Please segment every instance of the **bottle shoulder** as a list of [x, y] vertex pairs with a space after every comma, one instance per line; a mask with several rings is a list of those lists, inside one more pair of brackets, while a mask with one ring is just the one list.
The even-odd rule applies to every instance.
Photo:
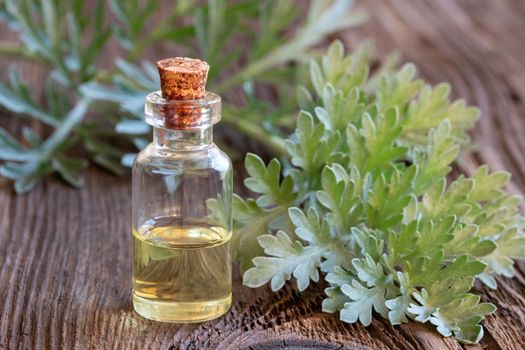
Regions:
[[147, 147], [138, 153], [134, 163], [134, 169], [153, 168], [173, 168], [178, 169], [183, 168], [190, 169], [214, 169], [221, 172], [230, 171], [232, 167], [231, 159], [220, 148], [213, 144], [206, 148], [189, 151], [188, 150], [182, 151], [159, 147], [151, 142]]

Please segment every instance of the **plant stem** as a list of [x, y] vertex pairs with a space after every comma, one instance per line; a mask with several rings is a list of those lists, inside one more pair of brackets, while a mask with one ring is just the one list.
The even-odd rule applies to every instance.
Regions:
[[0, 41], [0, 55], [1, 55], [13, 58], [21, 58], [41, 62], [45, 62], [37, 56], [29, 52], [22, 47], [19, 43], [8, 41]]
[[[237, 72], [230, 78], [220, 83], [215, 89], [219, 93], [238, 85], [248, 78], [252, 78], [268, 69], [304, 56], [304, 57], [308, 56], [306, 52], [307, 46], [303, 41], [301, 37], [294, 41], [283, 45], [271, 51], [267, 54], [259, 59], [251, 63], [243, 69]], [[303, 54], [298, 55], [299, 51]]]
[[97, 73], [93, 79], [94, 80], [100, 83], [111, 83], [114, 75], [116, 73], [113, 71], [109, 71], [100, 69]]

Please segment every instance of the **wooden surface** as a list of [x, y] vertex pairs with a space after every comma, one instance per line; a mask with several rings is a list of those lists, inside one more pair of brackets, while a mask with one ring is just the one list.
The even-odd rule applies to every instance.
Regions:
[[[393, 327], [377, 317], [368, 328], [340, 323], [335, 316], [321, 313], [320, 304], [323, 296], [320, 288], [300, 294], [290, 286], [275, 294], [266, 287], [255, 290], [244, 288], [236, 274], [233, 308], [226, 316], [216, 321], [194, 326], [178, 326], [147, 321], [132, 313], [130, 301], [131, 238], [130, 227], [130, 178], [120, 179], [92, 168], [86, 175], [86, 186], [81, 190], [71, 189], [54, 178], [47, 179], [28, 195], [16, 197], [9, 182], [0, 179], [0, 349], [86, 349], [90, 348], [145, 349], [283, 349], [525, 349], [525, 263], [518, 263], [516, 279], [497, 279], [500, 287], [497, 291], [480, 288], [481, 296], [497, 304], [498, 311], [484, 322], [485, 336], [478, 346], [465, 347], [450, 338], [443, 338], [430, 327], [413, 323]], [[522, 194], [525, 189], [525, 2], [521, 0], [476, 0], [402, 1], [367, 0], [359, 5], [368, 9], [372, 19], [366, 25], [342, 35], [348, 43], [355, 43], [366, 36], [374, 40], [380, 56], [396, 48], [402, 53], [404, 61], [414, 61], [423, 76], [433, 82], [450, 81], [454, 88], [454, 95], [463, 97], [483, 109], [483, 117], [472, 134], [478, 150], [462, 158], [461, 169], [468, 173], [479, 163], [488, 163], [492, 169], [507, 169], [513, 173], [512, 192]], [[1, 125], [15, 131], [18, 126], [4, 115], [0, 120]]]

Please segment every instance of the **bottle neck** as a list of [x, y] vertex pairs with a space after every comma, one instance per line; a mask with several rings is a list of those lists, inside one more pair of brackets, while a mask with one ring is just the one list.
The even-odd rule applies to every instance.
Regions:
[[158, 147], [184, 151], [193, 151], [207, 148], [213, 144], [213, 128], [211, 125], [205, 127], [181, 130], [179, 129], [174, 130], [157, 127], [153, 127], [153, 143]]

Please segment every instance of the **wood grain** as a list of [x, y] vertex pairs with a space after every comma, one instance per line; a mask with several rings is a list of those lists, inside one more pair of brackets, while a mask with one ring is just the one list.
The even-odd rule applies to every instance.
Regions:
[[[86, 172], [86, 185], [80, 191], [67, 187], [55, 178], [45, 179], [29, 195], [15, 197], [8, 182], [0, 179], [0, 349], [11, 349], [258, 349], [525, 349], [525, 263], [518, 263], [516, 279], [497, 279], [501, 287], [495, 291], [477, 286], [482, 298], [497, 303], [498, 311], [484, 322], [485, 336], [478, 346], [462, 346], [452, 339], [440, 337], [431, 327], [413, 323], [394, 327], [377, 317], [368, 328], [340, 323], [336, 317], [320, 312], [323, 285], [301, 294], [290, 284], [278, 293], [271, 293], [267, 287], [255, 290], [242, 287], [236, 273], [233, 308], [226, 316], [216, 321], [193, 326], [178, 326], [147, 321], [132, 313], [130, 301], [131, 237], [130, 231], [130, 180], [117, 178], [94, 168]], [[365, 37], [373, 38], [380, 58], [395, 48], [400, 51], [404, 61], [413, 61], [418, 65], [421, 75], [433, 83], [448, 81], [452, 83], [455, 97], [462, 97], [483, 109], [483, 117], [472, 133], [476, 149], [473, 153], [462, 155], [460, 168], [469, 174], [479, 163], [488, 163], [493, 170], [508, 169], [514, 176], [509, 191], [522, 195], [525, 190], [525, 38], [525, 2], [516, 0], [497, 1], [483, 0], [398, 0], [394, 1], [368, 0], [359, 4], [370, 13], [370, 21], [362, 27], [341, 36], [352, 46]], [[15, 131], [19, 126], [16, 120], [3, 115], [0, 124]], [[28, 75], [36, 82], [39, 78], [37, 73]], [[242, 174], [238, 172], [236, 176], [238, 186]]]

